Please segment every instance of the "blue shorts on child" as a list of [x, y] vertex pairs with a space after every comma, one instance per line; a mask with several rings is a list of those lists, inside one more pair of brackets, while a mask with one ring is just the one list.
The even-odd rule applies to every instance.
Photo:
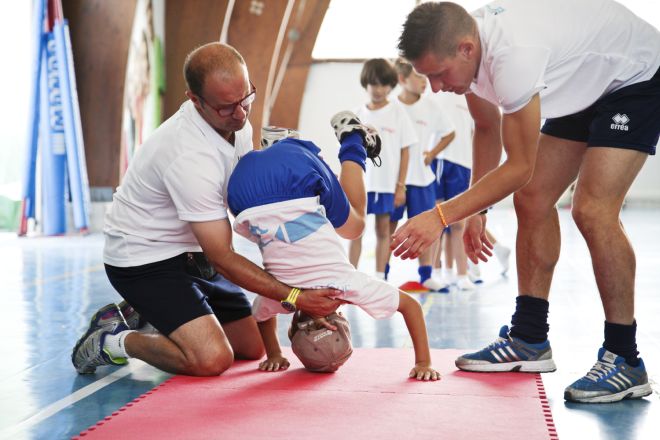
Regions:
[[385, 214], [391, 214], [394, 210], [394, 193], [367, 192], [367, 214], [374, 214], [378, 215]]
[[448, 200], [462, 193], [468, 189], [470, 183], [471, 173], [470, 169], [445, 159], [443, 165], [442, 173], [438, 190], [440, 191], [436, 194], [436, 199]]
[[436, 183], [434, 182], [425, 187], [410, 185], [406, 185], [406, 203], [399, 207], [395, 207], [391, 215], [391, 221], [398, 221], [402, 219], [405, 211], [407, 213], [407, 217], [411, 218], [434, 207], [436, 198]]

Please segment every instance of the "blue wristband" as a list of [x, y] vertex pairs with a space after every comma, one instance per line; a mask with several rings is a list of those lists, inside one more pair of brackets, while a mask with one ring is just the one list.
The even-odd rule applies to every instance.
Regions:
[[363, 140], [359, 133], [353, 132], [344, 137], [342, 141], [338, 156], [340, 162], [348, 161], [352, 161], [360, 165], [366, 171], [366, 166], [367, 152], [363, 145]]

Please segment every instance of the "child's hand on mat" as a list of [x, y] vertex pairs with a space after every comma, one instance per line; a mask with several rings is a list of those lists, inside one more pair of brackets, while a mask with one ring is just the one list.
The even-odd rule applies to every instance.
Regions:
[[279, 355], [271, 356], [266, 359], [259, 364], [259, 370], [264, 371], [272, 372], [282, 370], [286, 370], [289, 368], [290, 364], [287, 358], [286, 358], [280, 354]]
[[431, 367], [429, 363], [421, 362], [416, 364], [414, 368], [409, 372], [409, 377], [419, 380], [428, 381], [435, 381], [441, 379], [441, 375], [435, 370]]

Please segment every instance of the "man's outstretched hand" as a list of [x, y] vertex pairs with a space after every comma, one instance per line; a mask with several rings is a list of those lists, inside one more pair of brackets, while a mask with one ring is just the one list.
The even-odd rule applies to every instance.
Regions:
[[492, 254], [493, 245], [487, 237], [486, 230], [486, 216], [478, 214], [469, 218], [466, 222], [465, 230], [463, 236], [464, 247], [467, 256], [473, 263], [477, 264], [480, 260], [486, 262]]
[[402, 259], [415, 259], [436, 240], [440, 237], [443, 227], [438, 215], [434, 210], [428, 210], [410, 219], [402, 226], [396, 230], [392, 237], [390, 248], [393, 252], [393, 255]]

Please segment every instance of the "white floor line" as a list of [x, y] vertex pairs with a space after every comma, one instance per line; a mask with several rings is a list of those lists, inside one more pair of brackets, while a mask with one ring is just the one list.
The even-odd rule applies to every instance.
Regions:
[[0, 432], [0, 438], [7, 439], [14, 438], [17, 433], [23, 432], [28, 428], [33, 426], [54, 415], [63, 409], [83, 399], [116, 381], [149, 366], [145, 363], [136, 359], [132, 359], [130, 364], [121, 368], [97, 381], [90, 384], [78, 390], [66, 397], [49, 405], [23, 421]]

